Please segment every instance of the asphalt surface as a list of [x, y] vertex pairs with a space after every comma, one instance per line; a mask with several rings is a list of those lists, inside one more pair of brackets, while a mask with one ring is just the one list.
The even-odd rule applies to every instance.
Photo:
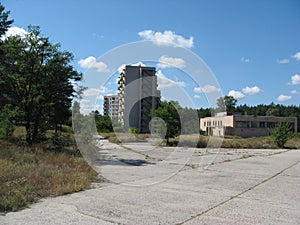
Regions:
[[[99, 141], [100, 153], [105, 156], [95, 164], [97, 170], [108, 178], [112, 182], [94, 184], [92, 189], [60, 197], [43, 199], [27, 208], [21, 211], [8, 213], [4, 216], [0, 216], [0, 224], [28, 224], [32, 225], [65, 224], [186, 224], [300, 224], [300, 150], [240, 150], [230, 149], [212, 150], [208, 153], [203, 149], [192, 150], [183, 148], [159, 148], [153, 149], [146, 143], [129, 143], [124, 146], [119, 146], [103, 141]], [[190, 155], [190, 161], [185, 161]], [[143, 149], [142, 153], [139, 149]]]

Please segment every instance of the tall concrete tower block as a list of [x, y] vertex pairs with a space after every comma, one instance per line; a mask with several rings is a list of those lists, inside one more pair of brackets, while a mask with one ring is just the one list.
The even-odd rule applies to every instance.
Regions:
[[104, 96], [103, 113], [103, 114], [108, 116], [112, 119], [114, 120], [118, 118], [118, 96], [114, 95], [110, 96]]
[[120, 74], [118, 81], [118, 97], [119, 101], [118, 114], [118, 120], [123, 126], [126, 131], [128, 128], [133, 127], [137, 128], [138, 133], [149, 133], [149, 123], [151, 119], [150, 111], [157, 108], [160, 100], [160, 93], [157, 89], [157, 81], [156, 72], [154, 67], [132, 66], [127, 65]]

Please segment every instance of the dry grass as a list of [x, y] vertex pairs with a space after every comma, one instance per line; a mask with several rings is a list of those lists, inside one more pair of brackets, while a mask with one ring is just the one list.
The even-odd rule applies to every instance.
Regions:
[[83, 190], [89, 187], [92, 181], [95, 181], [97, 177], [97, 173], [89, 166], [81, 156], [72, 153], [72, 149], [62, 150], [59, 152], [53, 152], [40, 145], [30, 147], [26, 146], [21, 146], [5, 141], [0, 141], [0, 211], [4, 212], [11, 211], [15, 211], [25, 207], [29, 204], [37, 200], [42, 197], [56, 196]]
[[110, 142], [118, 144], [120, 143], [135, 142], [143, 141], [147, 138], [151, 136], [150, 134], [141, 134], [123, 133], [115, 133], [111, 132], [113, 133], [101, 133], [99, 134], [110, 141]]
[[254, 137], [250, 138], [230, 137], [226, 137], [228, 138], [224, 138], [222, 145], [223, 148], [232, 148], [239, 149], [237, 148], [248, 149], [276, 149], [277, 147], [272, 140], [271, 137]]
[[[247, 149], [276, 149], [277, 147], [273, 141], [271, 137], [267, 136], [268, 137], [254, 137], [250, 138], [230, 137], [224, 137], [221, 147], [224, 148], [229, 148], [240, 149], [238, 148]], [[179, 137], [174, 138], [169, 140], [168, 146], [181, 146], [190, 147], [205, 148], [210, 140], [210, 145], [213, 145], [213, 142], [216, 141], [218, 144], [220, 140], [214, 140], [210, 139], [215, 137], [206, 136], [195, 134], [189, 135], [182, 135]], [[296, 134], [290, 139], [289, 139], [285, 146], [287, 148], [296, 149], [300, 149], [300, 134]], [[108, 139], [110, 142], [117, 143], [129, 141], [134, 141], [129, 138], [123, 135], [120, 141], [114, 133], [105, 133], [101, 135]], [[167, 146], [166, 140], [160, 146]], [[145, 139], [145, 135], [138, 138], [141, 140]]]
[[[225, 137], [221, 145], [222, 148], [246, 149], [276, 149], [277, 147], [273, 141], [271, 137], [267, 136], [268, 137], [254, 137], [250, 138], [230, 137]], [[220, 141], [218, 138], [215, 140], [210, 139], [216, 137], [212, 137], [199, 135], [193, 134], [195, 135], [180, 135], [182, 136], [170, 140], [169, 146], [181, 146], [192, 147], [205, 148], [210, 140], [210, 146], [212, 146], [214, 141], [218, 144]], [[287, 148], [296, 149], [300, 149], [300, 136], [296, 134], [293, 138], [289, 139], [285, 146]]]
[[293, 135], [295, 136], [293, 137], [287, 141], [288, 142], [284, 145], [288, 148], [300, 149], [300, 136], [298, 133], [297, 135]]

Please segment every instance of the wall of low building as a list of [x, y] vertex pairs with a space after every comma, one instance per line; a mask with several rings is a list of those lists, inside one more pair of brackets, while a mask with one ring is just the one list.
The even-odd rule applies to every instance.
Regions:
[[212, 130], [213, 134], [211, 135], [216, 136], [224, 136], [225, 134], [225, 128], [220, 126], [218, 127], [214, 127]]
[[232, 131], [233, 136], [238, 136], [246, 138], [249, 137], [254, 137], [269, 136], [270, 134], [270, 133], [269, 129], [257, 128], [233, 128], [233, 133]]
[[[234, 122], [233, 116], [218, 116], [214, 117], [200, 118], [200, 131], [208, 133], [210, 133], [210, 135], [220, 136], [224, 136], [225, 134], [225, 127], [233, 127], [233, 120]], [[212, 132], [208, 132], [208, 130], [210, 131]]]

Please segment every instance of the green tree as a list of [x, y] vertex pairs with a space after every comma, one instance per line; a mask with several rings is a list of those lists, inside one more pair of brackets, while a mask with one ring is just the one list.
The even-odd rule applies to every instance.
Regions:
[[211, 109], [207, 108], [202, 108], [202, 107], [199, 109], [197, 109], [199, 119], [200, 118], [210, 117], [211, 115]]
[[101, 116], [97, 110], [95, 112], [95, 120], [96, 124], [97, 132], [102, 132], [106, 133], [109, 132], [113, 132], [113, 127], [111, 119], [109, 116], [102, 115]]
[[234, 113], [235, 111], [236, 106], [237, 102], [237, 98], [236, 100], [233, 96], [225, 96], [217, 99], [217, 111], [220, 112], [224, 112], [226, 111], [229, 115]]
[[14, 130], [14, 126], [12, 121], [14, 117], [16, 112], [15, 111], [10, 105], [5, 105], [1, 111], [0, 112], [0, 139], [7, 139], [11, 136], [12, 136]]
[[281, 116], [280, 110], [277, 106], [276, 108], [269, 108], [266, 113], [266, 116]]
[[0, 101], [0, 105], [10, 104], [14, 107], [19, 109], [18, 113], [26, 129], [26, 140], [28, 144], [38, 141], [44, 134], [46, 130], [66, 121], [70, 115], [69, 109], [73, 98], [76, 92], [74, 88], [73, 82], [80, 81], [83, 75], [73, 69], [70, 63], [74, 56], [69, 52], [59, 50], [60, 44], [51, 44], [48, 38], [41, 35], [39, 27], [29, 26], [28, 33], [23, 37], [18, 35], [6, 38], [1, 46], [3, 54], [3, 60], [0, 60], [0, 88], [1, 92]]
[[151, 116], [154, 117], [158, 117], [162, 119], [165, 122], [167, 129], [165, 136], [167, 143], [169, 143], [169, 139], [175, 137], [179, 135], [181, 130], [181, 125], [180, 121], [179, 110], [181, 110], [181, 108], [178, 103], [179, 102], [167, 102], [163, 101], [165, 102], [160, 102], [160, 104], [159, 108], [151, 111]]
[[13, 20], [9, 20], [8, 17], [10, 12], [9, 11], [5, 12], [5, 8], [0, 2], [0, 37], [5, 34], [5, 33], [9, 27], [13, 22]]
[[280, 148], [283, 148], [285, 144], [291, 136], [291, 128], [290, 124], [285, 122], [281, 122], [275, 126], [276, 127], [272, 129], [271, 134], [272, 138], [277, 146]]

